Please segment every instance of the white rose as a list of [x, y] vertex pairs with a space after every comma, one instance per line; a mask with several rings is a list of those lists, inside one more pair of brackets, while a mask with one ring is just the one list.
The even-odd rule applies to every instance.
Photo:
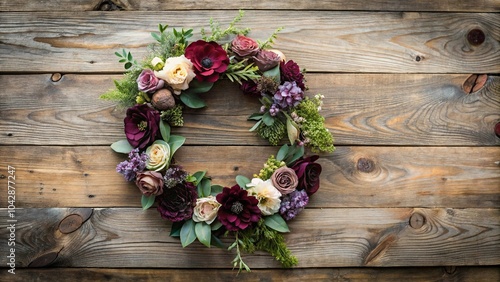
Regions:
[[148, 155], [148, 159], [146, 163], [146, 168], [155, 171], [159, 171], [163, 169], [169, 165], [170, 159], [170, 146], [165, 141], [161, 140], [156, 140], [153, 144], [146, 149], [146, 154]]
[[195, 76], [193, 69], [193, 65], [190, 60], [183, 55], [177, 57], [171, 57], [166, 60], [163, 69], [159, 71], [155, 71], [155, 76], [166, 81], [173, 89], [175, 94], [180, 94], [181, 90], [185, 90], [189, 88], [189, 84]]
[[259, 201], [258, 206], [261, 211], [263, 215], [271, 215], [277, 213], [279, 210], [281, 202], [281, 194], [273, 185], [270, 179], [265, 181], [261, 179], [257, 178], [253, 178], [250, 183], [247, 184], [249, 194], [255, 196]]
[[199, 198], [197, 199], [192, 218], [196, 222], [205, 222], [210, 225], [217, 217], [217, 213], [221, 204], [217, 202], [215, 196], [209, 196], [204, 198]]

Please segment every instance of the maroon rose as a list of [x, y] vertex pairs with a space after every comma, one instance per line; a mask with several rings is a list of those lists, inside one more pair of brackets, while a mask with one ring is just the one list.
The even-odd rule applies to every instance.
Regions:
[[220, 45], [213, 41], [209, 42], [199, 40], [192, 43], [185, 49], [185, 57], [189, 59], [193, 64], [195, 74], [198, 81], [216, 82], [218, 80], [221, 73], [225, 72], [229, 64], [229, 59], [225, 50]]
[[298, 87], [300, 87], [304, 92], [305, 88], [304, 81], [304, 77], [301, 71], [300, 72], [300, 67], [292, 60], [287, 61], [289, 62], [281, 62], [280, 65], [281, 82], [284, 83], [285, 81], [289, 81], [291, 82], [295, 81]]
[[246, 80], [245, 82], [244, 80], [240, 86], [240, 90], [246, 95], [250, 95], [251, 96], [260, 98], [262, 96], [260, 91], [258, 89], [258, 85], [252, 80]]
[[235, 53], [241, 58], [256, 55], [259, 50], [259, 46], [257, 42], [254, 40], [248, 37], [241, 35], [239, 35], [235, 37], [231, 43], [231, 50]]
[[137, 105], [128, 109], [124, 121], [125, 125], [124, 128], [126, 137], [128, 141], [134, 148], [138, 148], [142, 150], [154, 142], [159, 131], [160, 114], [154, 109], [145, 104]]
[[249, 196], [246, 190], [241, 189], [239, 185], [236, 185], [230, 188], [225, 187], [222, 192], [217, 195], [216, 199], [221, 205], [218, 211], [218, 218], [225, 228], [230, 231], [235, 231], [244, 230], [260, 220], [261, 216], [261, 212], [258, 206], [258, 199], [253, 196]]
[[262, 73], [273, 68], [277, 66], [281, 60], [280, 56], [276, 53], [271, 51], [265, 50], [260, 50], [257, 54], [257, 55], [253, 57], [254, 62]]
[[316, 192], [319, 188], [320, 180], [320, 176], [322, 169], [321, 165], [315, 162], [319, 157], [318, 155], [314, 155], [306, 158], [301, 158], [293, 164], [292, 168], [296, 173], [299, 182], [296, 190], [305, 190], [308, 196], [310, 196]]
[[155, 196], [161, 195], [163, 192], [163, 187], [164, 183], [163, 176], [161, 173], [154, 171], [146, 171], [137, 174], [135, 183], [143, 194], [146, 196], [156, 195]]
[[192, 217], [195, 204], [196, 204], [197, 194], [196, 188], [191, 182], [187, 182], [184, 184], [179, 184], [173, 187], [168, 189], [164, 189], [163, 194], [157, 197], [158, 204], [157, 211], [161, 214], [162, 218], [169, 220], [173, 222], [177, 222], [189, 219]]
[[140, 91], [148, 93], [152, 93], [161, 88], [164, 86], [164, 81], [160, 79], [159, 79], [154, 75], [154, 71], [153, 71], [149, 69], [144, 69], [141, 73], [137, 79], [138, 89]]

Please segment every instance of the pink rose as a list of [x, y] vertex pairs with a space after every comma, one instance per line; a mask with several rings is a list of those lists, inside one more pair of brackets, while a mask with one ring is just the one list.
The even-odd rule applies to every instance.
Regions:
[[281, 59], [279, 55], [274, 52], [266, 50], [260, 50], [257, 54], [257, 55], [253, 57], [254, 61], [254, 62], [258, 67], [261, 72], [264, 72], [271, 69], [275, 67], [280, 63]]
[[258, 43], [254, 40], [245, 36], [241, 35], [237, 35], [233, 40], [231, 44], [231, 50], [238, 55], [238, 56], [244, 58], [242, 57], [252, 56], [256, 55], [259, 50], [259, 48]]
[[299, 181], [296, 172], [291, 168], [285, 166], [276, 170], [271, 176], [271, 180], [275, 188], [283, 195], [289, 194], [296, 190]]
[[163, 193], [163, 188], [164, 182], [162, 174], [158, 172], [154, 171], [146, 171], [138, 174], [135, 182], [140, 190], [145, 196], [149, 196], [153, 195], [157, 196]]

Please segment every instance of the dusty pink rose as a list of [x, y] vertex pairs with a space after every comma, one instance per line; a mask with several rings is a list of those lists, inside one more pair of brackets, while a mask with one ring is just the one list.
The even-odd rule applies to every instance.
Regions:
[[271, 176], [271, 180], [275, 188], [283, 195], [289, 194], [296, 190], [298, 183], [298, 179], [297, 175], [293, 169], [284, 166], [276, 170]]
[[245, 57], [252, 56], [256, 55], [259, 50], [259, 48], [258, 43], [254, 40], [248, 37], [241, 35], [237, 35], [233, 40], [231, 44], [231, 50], [235, 53], [240, 57]]
[[156, 195], [155, 196], [159, 195], [163, 193], [163, 188], [164, 182], [162, 174], [158, 172], [152, 171], [145, 171], [137, 174], [135, 183], [143, 194], [146, 196]]
[[155, 76], [154, 72], [152, 70], [148, 69], [144, 69], [141, 73], [137, 79], [137, 82], [139, 91], [142, 91], [147, 93], [151, 93], [163, 87], [164, 85], [164, 81]]
[[259, 70], [263, 72], [271, 69], [277, 66], [280, 62], [280, 56], [274, 52], [266, 50], [261, 50], [253, 57], [255, 65], [257, 65], [259, 69]]

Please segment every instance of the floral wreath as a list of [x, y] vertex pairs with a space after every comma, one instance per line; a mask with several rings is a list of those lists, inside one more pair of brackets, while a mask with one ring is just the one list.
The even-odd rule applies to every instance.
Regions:
[[[287, 222], [295, 217], [308, 204], [310, 196], [317, 192], [322, 168], [318, 162], [319, 155], [304, 156], [306, 146], [313, 152], [334, 152], [333, 139], [324, 124], [324, 118], [320, 113], [323, 95], [316, 95], [312, 98], [305, 96], [304, 71], [292, 60], [286, 60], [282, 52], [270, 49], [281, 29], [277, 29], [266, 41], [257, 41], [246, 36], [250, 30], [234, 27], [244, 16], [242, 10], [224, 31], [216, 21], [210, 20], [210, 36], [201, 28], [202, 39], [188, 43], [194, 29], [167, 31], [168, 26], [159, 24], [159, 33], [151, 33], [156, 42], [149, 46], [148, 53], [142, 62], [138, 64], [129, 51], [115, 52], [127, 71], [122, 79], [115, 82], [115, 88], [102, 95], [101, 99], [116, 100], [127, 109], [124, 124], [126, 139], [113, 143], [111, 147], [115, 152], [128, 154], [128, 159], [118, 164], [116, 170], [124, 176], [127, 181], [134, 181], [142, 194], [141, 204], [144, 210], [156, 204], [161, 217], [172, 222], [170, 236], [179, 237], [183, 248], [197, 240], [208, 247], [215, 246], [237, 251], [232, 263], [235, 268], [251, 270], [242, 258], [242, 252], [251, 253], [260, 249], [271, 254], [285, 267], [291, 267], [299, 263], [287, 247], [282, 233], [289, 232]], [[250, 129], [275, 146], [288, 137], [290, 144], [282, 145], [276, 154], [269, 157], [261, 170], [250, 179], [239, 174], [236, 178], [234, 187], [227, 187], [213, 184], [206, 171], [189, 173], [174, 161], [174, 153], [185, 143], [185, 138], [171, 133], [171, 127], [183, 126], [183, 107], [200, 108], [206, 106], [200, 94], [208, 92], [216, 82], [223, 78], [238, 83], [243, 93], [259, 99], [262, 104], [260, 110], [248, 117], [256, 123]], [[225, 246], [220, 237], [234, 235], [235, 241], [229, 246]]]

